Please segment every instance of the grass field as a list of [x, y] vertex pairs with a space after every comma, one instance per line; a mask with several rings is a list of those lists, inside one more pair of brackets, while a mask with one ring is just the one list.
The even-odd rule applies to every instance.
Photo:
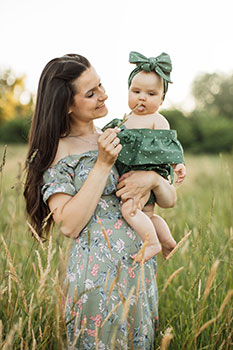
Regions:
[[[159, 292], [159, 306], [160, 324], [155, 348], [163, 350], [168, 349], [174, 350], [231, 349], [233, 344], [233, 311], [232, 307], [233, 293], [233, 244], [233, 191], [232, 186], [233, 160], [231, 155], [206, 156], [186, 156], [187, 166], [187, 176], [183, 185], [177, 188], [178, 200], [175, 208], [164, 210], [157, 210], [168, 222], [177, 242], [190, 232], [189, 237], [167, 262], [158, 256], [158, 272], [157, 277]], [[24, 214], [24, 203], [22, 195], [22, 166], [26, 151], [25, 146], [10, 146], [7, 150], [6, 157], [3, 161], [4, 147], [0, 146], [0, 255], [0, 349], [24, 349], [63, 350], [67, 349], [65, 327], [62, 284], [68, 254], [69, 242], [57, 232], [53, 231], [52, 240], [46, 243], [39, 243], [31, 236]]]

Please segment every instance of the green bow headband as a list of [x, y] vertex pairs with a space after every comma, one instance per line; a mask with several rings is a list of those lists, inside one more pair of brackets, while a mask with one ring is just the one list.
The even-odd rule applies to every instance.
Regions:
[[156, 57], [152, 57], [148, 58], [137, 52], [133, 51], [131, 51], [129, 57], [129, 62], [132, 63], [136, 63], [137, 67], [130, 73], [128, 80], [128, 87], [130, 87], [132, 80], [136, 74], [143, 70], [147, 72], [149, 72], [153, 71], [163, 78], [164, 86], [164, 95], [165, 95], [168, 89], [168, 83], [172, 83], [171, 79], [170, 78], [170, 73], [172, 70], [172, 65], [170, 57], [168, 54], [164, 53]]

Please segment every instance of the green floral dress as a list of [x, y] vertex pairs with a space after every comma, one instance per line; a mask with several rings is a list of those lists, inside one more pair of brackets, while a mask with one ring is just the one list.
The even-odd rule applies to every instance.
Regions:
[[[130, 256], [138, 251], [142, 244], [140, 239], [124, 220], [121, 214], [120, 201], [115, 195], [118, 178], [117, 170], [114, 166], [110, 173], [106, 186], [93, 215], [86, 226], [77, 238], [73, 240], [67, 272], [68, 296], [66, 311], [67, 329], [70, 349], [98, 350], [125, 349], [149, 350], [154, 349], [155, 334], [158, 321], [158, 300], [156, 280], [156, 261], [155, 257], [146, 262], [143, 269], [138, 263], [134, 265]], [[96, 161], [98, 151], [90, 151], [79, 155], [71, 155], [62, 159], [44, 173], [42, 192], [45, 203], [52, 194], [62, 192], [73, 196], [78, 192]]]

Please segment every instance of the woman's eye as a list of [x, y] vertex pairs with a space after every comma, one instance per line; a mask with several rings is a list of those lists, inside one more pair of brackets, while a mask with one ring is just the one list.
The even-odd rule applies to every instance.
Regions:
[[90, 98], [94, 96], [94, 92], [93, 91], [91, 92], [87, 95], [87, 98]]

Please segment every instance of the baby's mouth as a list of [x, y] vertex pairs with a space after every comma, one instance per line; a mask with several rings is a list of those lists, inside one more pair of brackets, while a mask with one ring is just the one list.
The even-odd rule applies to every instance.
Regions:
[[145, 105], [141, 104], [137, 107], [137, 111], [141, 112], [145, 109]]

